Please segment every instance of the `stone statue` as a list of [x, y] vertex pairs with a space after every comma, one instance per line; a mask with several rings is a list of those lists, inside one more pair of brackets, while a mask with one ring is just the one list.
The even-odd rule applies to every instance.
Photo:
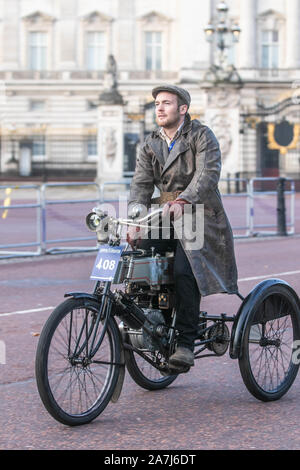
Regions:
[[106, 69], [104, 76], [104, 90], [101, 94], [99, 98], [100, 98], [100, 102], [110, 104], [124, 104], [122, 97], [118, 91], [117, 74], [117, 65], [115, 59], [113, 55], [109, 55], [107, 60]]
[[116, 89], [117, 87], [117, 65], [115, 59], [113, 55], [109, 55], [108, 57], [106, 69], [106, 73], [108, 84], [108, 89]]

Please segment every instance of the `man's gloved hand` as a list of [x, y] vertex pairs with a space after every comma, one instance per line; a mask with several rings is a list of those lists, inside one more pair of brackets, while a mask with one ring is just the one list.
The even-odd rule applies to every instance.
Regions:
[[147, 211], [146, 207], [141, 204], [137, 203], [132, 203], [128, 208], [128, 217], [134, 220], [135, 219], [139, 217], [144, 217], [142, 216], [146, 215]]
[[[136, 226], [129, 225], [128, 228], [127, 233], [126, 240], [130, 245], [134, 250], [134, 248], [138, 241], [142, 238], [142, 234], [141, 229], [140, 227]], [[146, 207], [141, 204], [137, 203], [133, 203], [128, 209], [128, 217], [132, 219], [133, 220], [138, 218], [139, 217], [143, 216], [146, 210]]]
[[137, 241], [141, 239], [141, 236], [140, 227], [136, 226], [131, 226], [131, 224], [128, 228], [126, 239], [126, 240], [130, 245], [134, 250]]
[[168, 216], [169, 215], [171, 221], [173, 221], [179, 219], [183, 214], [184, 210], [184, 206], [185, 204], [189, 204], [189, 202], [183, 199], [175, 199], [177, 200], [167, 202], [164, 206], [163, 209], [162, 216], [163, 218]]

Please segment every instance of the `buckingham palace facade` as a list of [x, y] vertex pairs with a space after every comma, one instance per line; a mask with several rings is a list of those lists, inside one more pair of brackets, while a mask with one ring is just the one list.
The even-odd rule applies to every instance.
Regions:
[[[230, 0], [223, 2], [211, 0], [41, 0], [0, 0], [0, 179], [12, 178], [95, 179], [100, 160], [104, 157], [99, 136], [105, 118], [99, 116], [100, 98], [107, 86], [108, 58], [114, 58], [117, 91], [122, 98], [122, 151], [121, 176], [132, 175], [139, 144], [155, 126], [153, 101], [150, 90], [155, 86], [166, 82], [180, 85], [188, 89], [192, 97], [191, 116], [210, 126], [220, 141], [223, 161], [223, 178], [229, 175], [247, 178], [258, 176], [282, 176], [300, 180], [300, 0]], [[239, 35], [238, 40], [232, 35], [225, 43], [227, 75], [219, 74], [218, 59], [220, 45], [217, 34], [209, 36], [218, 26], [218, 6], [228, 6], [227, 20]], [[210, 32], [208, 25], [216, 25]]]

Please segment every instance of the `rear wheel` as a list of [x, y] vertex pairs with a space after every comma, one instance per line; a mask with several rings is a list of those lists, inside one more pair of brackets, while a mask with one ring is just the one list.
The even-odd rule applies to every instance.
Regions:
[[137, 349], [140, 350], [147, 359], [131, 349], [124, 349], [125, 353], [125, 361], [127, 370], [134, 381], [141, 387], [148, 390], [157, 390], [165, 388], [173, 382], [179, 374], [173, 375], [166, 374], [153, 365], [162, 366], [166, 363], [166, 359], [155, 347], [149, 337], [143, 335], [143, 331], [142, 329], [134, 331], [122, 324], [121, 330], [125, 343], [128, 343]]
[[[87, 423], [93, 420], [104, 410], [113, 394], [119, 374], [120, 352], [120, 340], [118, 327], [112, 318], [108, 319], [107, 329], [102, 342], [95, 355], [90, 359], [90, 349], [96, 326], [96, 321], [100, 307], [98, 302], [88, 299], [68, 299], [55, 309], [44, 326], [40, 337], [36, 355], [36, 378], [39, 393], [44, 405], [49, 413], [57, 420], [68, 425], [79, 425]], [[103, 329], [103, 323], [99, 322], [95, 344]]]
[[[133, 351], [129, 350], [125, 350], [125, 360], [127, 369], [130, 375], [135, 382], [141, 387], [148, 390], [157, 390], [162, 389], [174, 382], [178, 375], [169, 375], [165, 376], [155, 367], [137, 353]], [[158, 363], [161, 359], [160, 353], [157, 351], [152, 352], [150, 351], [142, 351], [148, 358], [156, 363]]]
[[252, 395], [261, 401], [270, 401], [279, 399], [287, 392], [295, 380], [299, 366], [299, 361], [295, 359], [293, 349], [299, 345], [295, 342], [300, 339], [300, 311], [298, 302], [289, 288], [280, 284], [269, 287], [254, 307], [246, 326], [241, 346], [241, 357], [238, 362], [244, 383]]

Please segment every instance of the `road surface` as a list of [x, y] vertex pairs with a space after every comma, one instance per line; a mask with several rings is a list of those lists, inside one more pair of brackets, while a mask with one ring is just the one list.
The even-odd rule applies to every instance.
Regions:
[[[63, 300], [64, 293], [70, 291], [92, 291], [93, 283], [89, 278], [94, 262], [95, 254], [78, 254], [74, 255], [50, 255], [39, 258], [0, 261], [0, 342], [5, 345], [5, 364], [0, 364], [0, 449], [94, 449], [109, 450], [158, 449], [162, 450], [243, 449], [300, 449], [300, 377], [298, 377], [289, 392], [278, 402], [264, 403], [258, 401], [249, 394], [242, 380], [237, 361], [231, 360], [227, 352], [223, 357], [200, 359], [188, 374], [183, 374], [168, 388], [162, 391], [150, 392], [139, 388], [127, 374], [119, 401], [115, 404], [110, 403], [101, 415], [90, 424], [82, 427], [70, 428], [55, 421], [44, 408], [37, 392], [34, 374], [35, 353], [40, 331], [52, 309]], [[261, 280], [268, 277], [278, 277], [285, 280], [300, 294], [300, 237], [296, 236], [285, 238], [272, 238], [260, 240], [236, 240], [235, 244], [239, 275], [239, 289], [244, 296]], [[216, 295], [203, 299], [201, 308], [212, 313], [236, 313], [241, 300], [236, 296]]]

